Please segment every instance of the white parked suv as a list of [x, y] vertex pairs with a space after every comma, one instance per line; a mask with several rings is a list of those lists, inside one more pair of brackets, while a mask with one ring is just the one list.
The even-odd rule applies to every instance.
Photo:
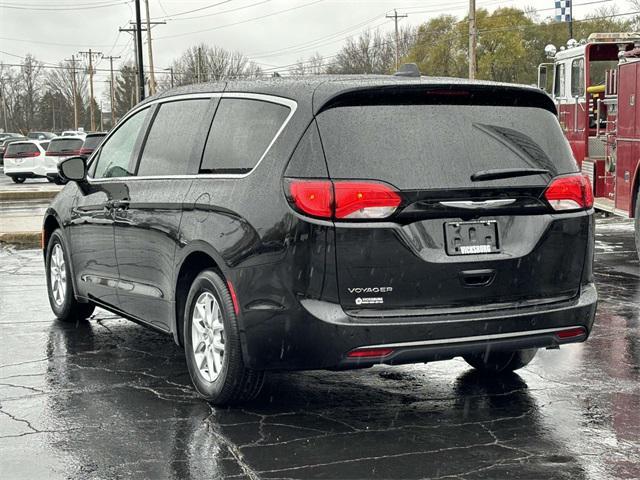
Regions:
[[84, 142], [84, 138], [79, 136], [60, 136], [51, 140], [47, 149], [42, 167], [40, 174], [47, 177], [51, 181], [60, 181], [57, 168], [57, 164], [70, 157], [80, 155]]
[[22, 183], [28, 178], [38, 178], [46, 176], [45, 161], [45, 148], [37, 141], [17, 141], [8, 145], [4, 154], [4, 173], [11, 178], [16, 183]]
[[86, 132], [82, 130], [67, 130], [62, 132], [61, 136], [67, 137], [71, 136], [80, 137], [84, 139], [86, 136]]

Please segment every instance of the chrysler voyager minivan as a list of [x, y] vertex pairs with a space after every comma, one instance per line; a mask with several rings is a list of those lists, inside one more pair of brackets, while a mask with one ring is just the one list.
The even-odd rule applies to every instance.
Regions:
[[589, 182], [581, 175], [559, 125], [554, 104], [546, 94], [534, 88], [454, 79], [348, 76], [201, 84], [167, 91], [138, 104], [119, 123], [87, 161], [77, 156], [60, 163], [60, 174], [71, 181], [52, 203], [44, 218], [43, 241], [50, 304], [58, 319], [73, 320], [89, 317], [97, 306], [168, 334], [185, 349], [187, 366], [198, 393], [217, 405], [255, 398], [269, 370], [344, 369], [434, 361], [461, 356], [473, 367], [493, 374], [516, 370], [531, 362], [537, 350], [586, 340], [593, 323], [597, 298], [592, 271], [594, 237], [593, 200]]

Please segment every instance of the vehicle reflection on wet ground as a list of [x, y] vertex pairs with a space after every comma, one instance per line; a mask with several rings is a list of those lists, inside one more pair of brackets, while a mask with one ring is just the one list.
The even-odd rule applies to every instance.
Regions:
[[215, 409], [199, 399], [190, 385], [183, 354], [171, 339], [100, 310], [89, 323], [69, 324], [56, 323], [48, 307], [40, 252], [29, 250], [0, 249], [0, 471], [4, 478], [182, 478], [539, 478], [595, 479], [640, 478], [640, 265], [634, 253], [632, 224], [616, 219], [600, 221], [597, 231], [596, 274], [600, 296], [595, 332], [587, 343], [541, 352], [528, 368], [504, 378], [482, 378], [459, 359], [425, 365], [375, 368], [350, 372], [305, 372], [271, 375], [260, 399], [241, 408]]

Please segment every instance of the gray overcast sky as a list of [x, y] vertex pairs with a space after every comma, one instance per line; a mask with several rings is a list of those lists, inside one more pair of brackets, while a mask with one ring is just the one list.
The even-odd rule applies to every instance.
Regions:
[[[383, 17], [395, 8], [401, 13], [410, 15], [401, 23], [416, 25], [441, 14], [448, 13], [463, 17], [469, 4], [464, 0], [319, 0], [150, 0], [151, 18], [157, 20], [166, 20], [166, 24], [155, 27], [152, 32], [156, 71], [166, 67], [188, 47], [200, 42], [242, 52], [265, 68], [291, 64], [316, 52], [326, 56], [334, 55], [346, 38], [377, 27], [385, 31], [393, 28], [393, 21]], [[116, 63], [134, 60], [131, 35], [117, 31], [134, 19], [134, 5], [132, 0], [0, 0], [0, 60], [6, 63], [19, 63], [24, 54], [31, 53], [44, 63], [55, 64], [81, 50], [94, 49], [106, 55], [122, 56]], [[553, 16], [554, 0], [476, 0], [478, 8], [494, 9], [507, 6], [537, 8], [541, 17]], [[626, 0], [575, 0], [574, 18], [581, 18], [601, 6], [615, 6], [622, 14], [636, 9]], [[103, 91], [108, 74], [101, 72], [96, 76], [98, 91]], [[108, 62], [102, 59], [99, 68], [108, 68]], [[142, 14], [144, 18], [144, 0], [142, 0]]]

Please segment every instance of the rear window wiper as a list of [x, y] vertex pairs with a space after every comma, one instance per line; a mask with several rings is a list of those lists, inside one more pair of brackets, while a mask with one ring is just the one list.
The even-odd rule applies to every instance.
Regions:
[[550, 170], [539, 168], [504, 168], [502, 169], [492, 169], [479, 171], [471, 175], [470, 179], [475, 182], [478, 181], [484, 181], [518, 177], [544, 174], [552, 176]]

